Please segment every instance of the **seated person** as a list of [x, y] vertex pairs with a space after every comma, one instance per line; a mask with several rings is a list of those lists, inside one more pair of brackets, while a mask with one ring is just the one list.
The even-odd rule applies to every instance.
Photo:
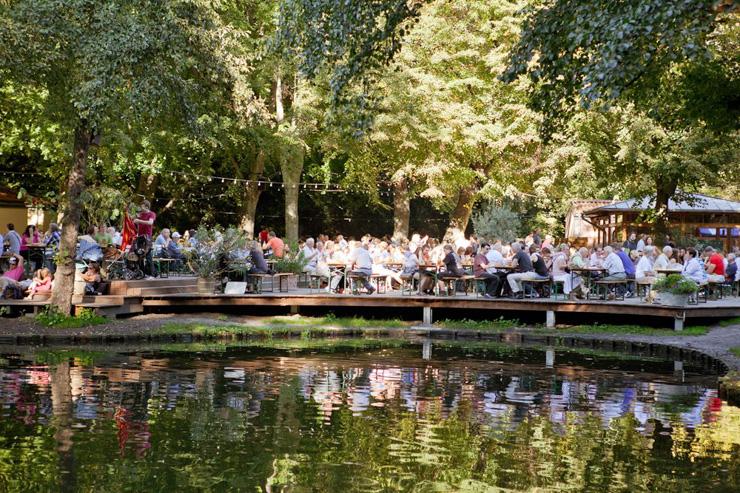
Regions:
[[168, 246], [171, 241], [170, 229], [164, 227], [160, 232], [153, 244], [153, 255], [161, 255], [166, 251]]
[[698, 252], [693, 248], [687, 248], [684, 257], [684, 266], [681, 274], [686, 278], [692, 280], [698, 284], [701, 285], [706, 283], [708, 279], [708, 275], [702, 264], [698, 258]]
[[93, 237], [95, 233], [95, 226], [89, 226], [85, 235], [79, 237], [79, 243], [77, 257], [76, 255], [77, 260], [94, 261], [96, 262], [103, 258], [103, 253], [100, 246]]
[[706, 257], [705, 266], [708, 276], [708, 281], [714, 283], [723, 283], [725, 280], [725, 269], [724, 260], [720, 254], [714, 250], [711, 246], [707, 246], [704, 251], [704, 256]]
[[53, 276], [48, 268], [43, 268], [38, 270], [37, 270], [34, 276], [33, 281], [27, 292], [27, 299], [33, 299], [35, 294], [43, 294], [51, 292], [52, 286]]
[[488, 262], [487, 255], [490, 249], [490, 245], [484, 242], [479, 245], [478, 253], [475, 256], [473, 263], [473, 274], [476, 279], [483, 279], [485, 286], [485, 290], [484, 297], [488, 298], [492, 298], [496, 296], [499, 280], [498, 276], [496, 274], [488, 272], [489, 265]]
[[26, 282], [22, 281], [25, 272], [24, 269], [24, 260], [22, 256], [14, 253], [8, 260], [9, 264], [9, 268], [0, 278], [0, 296], [4, 294], [7, 288], [24, 289], [32, 282], [30, 281]]
[[727, 260], [728, 264], [725, 270], [725, 276], [726, 282], [732, 283], [740, 278], [738, 276], [740, 272], [738, 269], [738, 265], [735, 253], [729, 253], [727, 256]]
[[303, 269], [304, 272], [311, 274], [315, 272], [318, 264], [319, 258], [319, 253], [315, 246], [315, 240], [309, 237], [306, 241], [301, 251], [305, 260], [307, 261], [306, 265]]
[[[375, 289], [369, 281], [369, 279], [372, 274], [372, 258], [369, 253], [369, 245], [366, 243], [355, 242], [355, 247], [350, 254], [347, 260], [347, 270], [350, 275], [358, 276], [368, 294], [373, 294]], [[330, 289], [334, 292], [338, 285], [337, 275], [332, 278]]]
[[180, 235], [177, 231], [171, 234], [171, 240], [167, 243], [165, 252], [168, 257], [173, 259], [180, 260], [184, 259], [184, 255], [182, 251], [181, 247], [178, 241], [180, 239]]
[[91, 262], [86, 269], [81, 275], [82, 278], [85, 282], [85, 295], [99, 295], [103, 293], [101, 291], [102, 287], [102, 279], [100, 273], [100, 268], [96, 262]]
[[259, 245], [256, 241], [251, 241], [249, 245], [249, 252], [252, 266], [249, 271], [250, 274], [268, 274], [269, 270], [268, 265], [264, 257], [262, 250]]
[[111, 245], [113, 240], [106, 227], [103, 223], [97, 229], [95, 235], [94, 233], [94, 238], [96, 242], [100, 245], [102, 249], [106, 249], [110, 245]]

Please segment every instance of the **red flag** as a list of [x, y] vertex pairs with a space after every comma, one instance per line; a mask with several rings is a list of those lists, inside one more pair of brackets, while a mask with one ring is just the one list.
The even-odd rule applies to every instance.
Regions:
[[132, 219], [129, 217], [127, 212], [125, 212], [124, 215], [122, 231], [122, 237], [121, 250], [125, 251], [128, 246], [133, 243], [134, 239], [136, 235], [136, 229]]

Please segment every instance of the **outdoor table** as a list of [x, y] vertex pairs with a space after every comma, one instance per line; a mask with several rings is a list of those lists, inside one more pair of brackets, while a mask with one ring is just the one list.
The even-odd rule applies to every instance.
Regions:
[[439, 271], [442, 266], [435, 264], [419, 264], [419, 270], [420, 274], [419, 283], [419, 294], [421, 294], [421, 275], [422, 271], [426, 272], [427, 274], [432, 276], [434, 284], [434, 290], [436, 293], [438, 289]]
[[594, 274], [600, 273], [609, 271], [607, 269], [599, 267], [586, 267], [584, 268], [570, 268], [571, 278], [571, 285], [574, 285], [575, 278], [578, 273], [585, 274], [581, 276], [585, 279], [587, 292], [586, 299], [588, 300], [590, 295]]
[[27, 259], [30, 261], [38, 260], [37, 264], [38, 268], [44, 267], [45, 259], [46, 245], [42, 243], [33, 243], [31, 244], [27, 244], [28, 251], [28, 255]]
[[668, 275], [670, 274], [681, 273], [683, 269], [681, 268], [669, 268], [667, 269], [655, 269], [656, 274], [663, 274]]
[[[347, 272], [348, 266], [346, 262], [327, 262], [327, 266], [328, 266], [332, 274], [338, 271], [342, 270], [342, 282], [343, 290], [346, 290], [347, 286]], [[330, 276], [329, 280], [329, 284], [331, 287], [331, 278], [334, 276]]]

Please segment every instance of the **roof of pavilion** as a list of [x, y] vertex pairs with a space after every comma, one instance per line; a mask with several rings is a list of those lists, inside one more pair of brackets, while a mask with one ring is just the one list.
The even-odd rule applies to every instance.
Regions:
[[[711, 213], [736, 213], [740, 214], [740, 202], [728, 200], [696, 193], [689, 194], [690, 199], [678, 201], [669, 200], [668, 209], [670, 212]], [[637, 212], [646, 210], [653, 207], [651, 198], [648, 197], [640, 199], [630, 199], [598, 207], [585, 212], [586, 215], [598, 215], [602, 213], [623, 212]]]

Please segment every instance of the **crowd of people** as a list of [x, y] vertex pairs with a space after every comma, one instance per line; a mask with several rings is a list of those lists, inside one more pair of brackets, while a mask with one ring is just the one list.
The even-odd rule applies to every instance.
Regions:
[[[740, 281], [737, 263], [738, 247], [729, 252], [719, 252], [708, 246], [700, 251], [693, 248], [677, 248], [668, 238], [660, 249], [648, 235], [631, 234], [625, 242], [590, 248], [555, 242], [549, 234], [542, 238], [537, 230], [522, 239], [507, 243], [497, 240], [485, 241], [474, 235], [443, 241], [414, 233], [411, 238], [379, 238], [368, 235], [355, 239], [340, 235], [330, 238], [324, 234], [300, 242], [295, 252], [273, 231], [263, 227], [255, 240], [249, 240], [246, 250], [233, 254], [248, 262], [250, 274], [263, 274], [271, 272], [270, 260], [290, 255], [304, 263], [303, 272], [322, 283], [326, 292], [335, 293], [345, 290], [349, 277], [361, 284], [369, 295], [377, 289], [370, 282], [372, 277], [384, 278], [387, 289], [414, 289], [420, 294], [434, 295], [451, 284], [461, 288], [462, 282], [454, 282], [457, 278], [476, 281], [483, 289], [483, 296], [487, 298], [509, 297], [518, 298], [542, 296], [526, 281], [549, 280], [561, 284], [564, 294], [572, 300], [586, 297], [589, 284], [583, 281], [582, 269], [598, 268], [600, 273], [590, 274], [603, 280], [626, 281], [625, 297], [635, 296], [635, 283], [653, 284], [660, 274], [674, 270], [698, 284]], [[181, 233], [171, 228], [162, 228], [154, 237], [156, 214], [144, 200], [138, 212], [122, 232], [109, 225], [90, 226], [78, 239], [77, 259], [88, 266], [82, 273], [87, 293], [99, 293], [102, 280], [101, 261], [119, 257], [132, 243], [133, 236], [147, 241], [145, 272], [148, 276], [156, 276], [152, 258], [167, 257], [183, 264], [187, 251], [198, 245], [197, 232], [191, 229]], [[51, 258], [61, 239], [59, 227], [53, 223], [45, 234], [31, 224], [19, 235], [12, 223], [3, 238], [7, 244], [7, 267], [0, 280], [2, 292], [12, 288], [30, 297], [52, 290], [54, 262], [40, 262], [28, 254], [29, 247], [41, 248], [47, 260]], [[0, 255], [4, 243], [0, 239]], [[26, 261], [31, 263], [27, 272]]]
[[301, 245], [301, 252], [307, 261], [306, 272], [327, 278], [327, 291], [337, 292], [345, 264], [354, 275], [364, 274], [366, 291], [371, 294], [375, 289], [366, 281], [371, 274], [386, 277], [388, 286], [402, 287], [405, 283], [416, 282], [420, 293], [433, 294], [436, 280], [440, 288], [451, 279], [472, 275], [485, 285], [485, 298], [505, 297], [519, 298], [540, 296], [536, 291], [524, 293], [523, 281], [551, 279], [562, 284], [564, 293], [572, 300], [585, 297], [587, 286], [579, 270], [590, 268], [602, 269], [601, 273], [588, 273], [592, 277], [604, 280], [625, 280], [627, 286], [626, 297], [635, 296], [635, 283], [653, 284], [661, 272], [675, 270], [698, 284], [740, 281], [736, 260], [739, 253], [737, 248], [725, 255], [708, 246], [700, 252], [693, 248], [677, 248], [669, 243], [659, 250], [650, 237], [631, 235], [627, 241], [604, 246], [575, 248], [567, 243], [555, 244], [549, 235], [542, 241], [536, 231], [524, 239], [509, 243], [480, 241], [475, 235], [448, 242], [440, 242], [435, 239], [418, 235], [396, 241], [386, 238], [363, 237], [357, 241], [347, 241], [340, 235], [332, 240], [322, 234], [317, 241], [310, 237]]

